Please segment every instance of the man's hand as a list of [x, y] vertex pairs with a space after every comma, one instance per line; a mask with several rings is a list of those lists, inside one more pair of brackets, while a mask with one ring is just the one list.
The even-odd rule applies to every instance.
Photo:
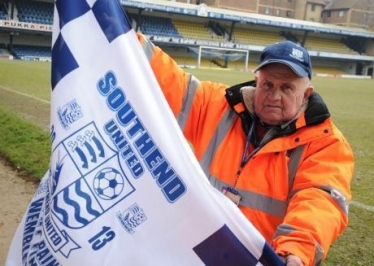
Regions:
[[304, 266], [304, 265], [299, 257], [298, 257], [294, 255], [290, 254], [281, 258], [284, 260], [286, 266]]

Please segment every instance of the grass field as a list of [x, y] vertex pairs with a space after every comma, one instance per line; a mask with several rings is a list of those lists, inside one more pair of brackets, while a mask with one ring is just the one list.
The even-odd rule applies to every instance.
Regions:
[[[374, 253], [370, 251], [374, 244], [374, 175], [374, 121], [373, 117], [374, 87], [374, 80], [319, 78], [313, 78], [313, 83], [316, 89], [323, 97], [328, 105], [334, 121], [345, 135], [354, 151], [356, 161], [354, 178], [352, 182], [353, 200], [350, 210], [350, 224], [346, 231], [331, 248], [328, 258], [324, 265], [374, 265]], [[35, 177], [41, 177], [47, 169], [49, 160], [49, 146], [48, 133], [40, 120], [43, 116], [48, 120], [49, 114], [48, 110], [50, 93], [50, 63], [13, 61], [0, 61], [0, 154], [6, 157], [14, 165]], [[229, 84], [235, 84], [251, 79], [253, 74], [244, 72], [224, 70], [190, 70], [201, 80], [212, 80]]]

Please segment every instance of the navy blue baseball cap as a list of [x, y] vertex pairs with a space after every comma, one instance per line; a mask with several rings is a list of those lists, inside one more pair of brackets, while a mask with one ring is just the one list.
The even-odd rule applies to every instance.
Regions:
[[310, 56], [307, 50], [301, 46], [293, 42], [289, 41], [283, 41], [268, 46], [263, 50], [260, 59], [260, 64], [255, 68], [254, 72], [258, 71], [261, 68], [266, 65], [273, 63], [279, 63], [284, 64], [291, 68], [299, 77], [304, 77], [308, 76], [310, 80], [312, 76], [312, 68]]

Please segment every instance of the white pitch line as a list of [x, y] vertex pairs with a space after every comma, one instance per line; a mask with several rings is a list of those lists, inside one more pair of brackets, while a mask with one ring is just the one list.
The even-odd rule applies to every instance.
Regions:
[[369, 205], [364, 204], [356, 201], [353, 201], [352, 200], [351, 205], [364, 209], [369, 211], [374, 212], [374, 207]]
[[24, 93], [14, 90], [11, 89], [0, 85], [0, 89], [1, 89], [17, 94], [39, 101], [43, 103], [50, 104], [50, 101], [49, 101], [36, 97], [35, 96]]

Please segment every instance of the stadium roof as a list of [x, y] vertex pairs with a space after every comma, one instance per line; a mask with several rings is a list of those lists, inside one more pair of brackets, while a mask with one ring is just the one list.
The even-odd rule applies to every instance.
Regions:
[[330, 10], [349, 9], [359, 1], [360, 0], [334, 0], [336, 1], [331, 1], [325, 8], [325, 9]]
[[307, 0], [308, 3], [316, 4], [326, 6], [328, 2], [327, 0]]
[[[360, 28], [351, 28], [335, 25], [309, 21], [278, 17], [254, 13], [236, 11], [232, 10], [210, 7], [203, 4], [198, 5], [194, 4], [181, 3], [172, 1], [148, 0], [121, 0], [121, 4], [126, 7], [130, 7], [177, 14], [184, 15], [199, 16], [214, 19], [219, 19], [223, 20], [236, 21], [241, 23], [288, 28], [311, 31], [318, 33], [324, 33], [345, 35], [358, 36], [362, 36], [368, 38], [374, 38], [374, 33]], [[357, 1], [347, 0], [338, 0], [337, 2], [344, 3], [342, 2], [354, 4]]]

